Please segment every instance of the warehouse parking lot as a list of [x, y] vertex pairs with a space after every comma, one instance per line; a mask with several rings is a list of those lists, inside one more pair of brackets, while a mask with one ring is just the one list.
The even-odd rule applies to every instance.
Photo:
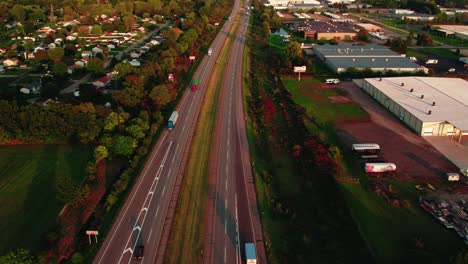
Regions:
[[[346, 122], [337, 125], [340, 134], [348, 145], [355, 143], [376, 143], [380, 145], [382, 150], [381, 156], [388, 162], [396, 163], [397, 169], [397, 177], [403, 180], [432, 181], [445, 181], [445, 172], [458, 172], [458, 168], [427, 141], [423, 138], [415, 134], [407, 128], [395, 117], [382, 107], [357, 86], [354, 82], [343, 82], [337, 85], [339, 88], [347, 92], [349, 97], [362, 106], [370, 114], [370, 120], [354, 122]], [[468, 152], [466, 152], [464, 157], [468, 157]]]

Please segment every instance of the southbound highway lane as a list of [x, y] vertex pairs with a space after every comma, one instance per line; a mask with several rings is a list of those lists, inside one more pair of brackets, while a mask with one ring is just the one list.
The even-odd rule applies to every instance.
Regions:
[[[246, 133], [242, 93], [242, 62], [245, 38], [248, 26], [248, 10], [246, 6], [245, 9], [240, 9], [239, 24], [229, 56], [223, 78], [223, 89], [221, 93], [216, 129], [215, 150], [212, 166], [215, 180], [215, 189], [211, 196], [213, 201], [212, 220], [207, 220], [207, 230], [204, 263], [245, 263], [244, 243], [255, 243], [258, 263], [266, 263], [266, 256], [263, 243], [261, 227], [257, 208], [255, 190], [251, 170], [250, 157]], [[233, 10], [239, 10], [237, 4]]]
[[213, 52], [211, 56], [205, 56], [194, 75], [200, 82], [199, 89], [196, 93], [186, 89], [182, 98], [176, 109], [179, 113], [178, 121], [172, 131], [167, 130], [162, 133], [158, 141], [152, 150], [142, 171], [135, 183], [106, 238], [93, 262], [97, 264], [120, 263], [131, 263], [134, 250], [139, 245], [145, 245], [144, 257], [139, 263], [149, 263], [162, 262], [162, 255], [157, 256], [158, 248], [166, 245], [167, 241], [162, 241], [161, 236], [169, 207], [170, 200], [177, 177], [183, 173], [194, 130], [206, 89], [212, 70], [232, 23], [228, 21], [219, 32], [212, 44]]

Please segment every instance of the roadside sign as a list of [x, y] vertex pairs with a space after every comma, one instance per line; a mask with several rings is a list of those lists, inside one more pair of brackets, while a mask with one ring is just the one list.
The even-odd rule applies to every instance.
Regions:
[[306, 72], [306, 66], [294, 66], [294, 72], [297, 73], [302, 73]]
[[92, 242], [91, 241], [91, 235], [94, 235], [95, 237], [96, 244], [98, 242], [97, 240], [97, 236], [99, 232], [94, 230], [87, 230], [86, 233], [88, 235], [89, 239], [89, 242], [90, 246]]
[[299, 73], [298, 80], [299, 81], [300, 81], [300, 77], [301, 73], [307, 72], [306, 71], [306, 66], [294, 66], [294, 71], [295, 73]]

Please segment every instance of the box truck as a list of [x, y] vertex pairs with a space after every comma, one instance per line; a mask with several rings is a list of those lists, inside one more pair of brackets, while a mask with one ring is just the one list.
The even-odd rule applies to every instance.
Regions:
[[169, 130], [172, 130], [177, 121], [178, 117], [178, 112], [176, 111], [174, 111], [171, 115], [168, 121], [168, 126]]
[[396, 170], [396, 165], [393, 163], [365, 163], [365, 172], [370, 173], [380, 173], [391, 172]]
[[256, 255], [255, 247], [254, 243], [247, 243], [245, 244], [246, 262], [248, 264], [257, 264]]
[[196, 92], [198, 88], [199, 83], [199, 79], [195, 78], [192, 83], [192, 87], [191, 88], [193, 92]]

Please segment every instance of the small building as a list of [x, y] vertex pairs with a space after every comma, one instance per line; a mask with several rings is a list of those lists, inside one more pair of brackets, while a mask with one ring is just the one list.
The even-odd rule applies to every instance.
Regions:
[[92, 52], [93, 56], [95, 56], [99, 53], [103, 53], [104, 50], [105, 49], [100, 46], [95, 46], [97, 47], [92, 48]]
[[66, 40], [69, 41], [74, 41], [78, 38], [76, 36], [70, 35], [66, 37]]
[[444, 37], [456, 37], [460, 39], [468, 40], [468, 26], [464, 25], [434, 25], [430, 28], [434, 31], [439, 35], [440, 35]]
[[50, 43], [50, 45], [49, 43], [47, 47], [50, 49], [53, 49], [57, 47], [58, 46], [54, 43]]
[[92, 84], [97, 87], [104, 87], [110, 83], [111, 79], [109, 75], [106, 75], [102, 77], [95, 80]]
[[413, 14], [415, 13], [415, 11], [408, 9], [394, 9], [390, 10], [391, 13], [400, 15], [401, 14], [406, 14], [404, 15]]
[[140, 57], [140, 54], [134, 51], [135, 52], [131, 52], [130, 55], [130, 57], [135, 59]]
[[3, 66], [8, 68], [9, 67], [13, 67], [18, 66], [19, 60], [16, 58], [8, 58], [3, 61]]
[[83, 59], [87, 59], [91, 57], [91, 51], [82, 51], [81, 56]]
[[74, 64], [67, 67], [67, 73], [71, 75], [76, 71], [74, 70], [78, 68], [76, 64]]
[[396, 17], [398, 17], [402, 20], [406, 20], [421, 21], [431, 21], [435, 19], [436, 17], [435, 15], [423, 14], [412, 14], [408, 15], [401, 15]]
[[75, 61], [74, 66], [75, 64], [78, 68], [82, 68], [86, 66], [87, 64], [87, 60], [83, 59], [81, 60], [79, 60]]
[[141, 65], [140, 61], [136, 59], [134, 59], [130, 61], [130, 64], [135, 67], [140, 67]]

